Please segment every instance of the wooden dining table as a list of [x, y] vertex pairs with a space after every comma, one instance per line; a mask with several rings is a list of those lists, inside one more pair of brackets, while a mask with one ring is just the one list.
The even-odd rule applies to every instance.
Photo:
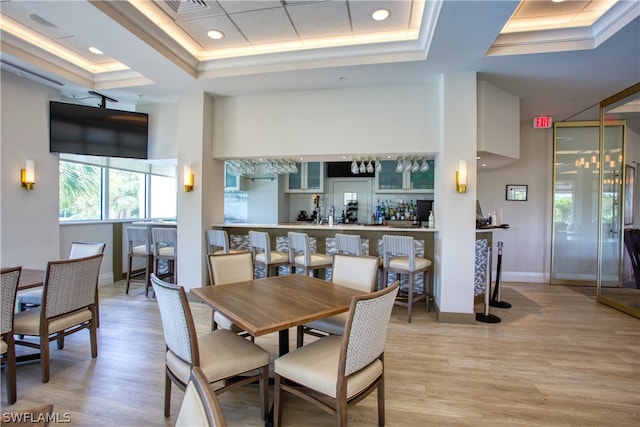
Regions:
[[238, 326], [254, 337], [279, 331], [279, 352], [281, 356], [289, 351], [289, 328], [348, 311], [352, 297], [363, 293], [353, 289], [333, 284], [324, 280], [304, 275], [288, 275], [276, 276], [229, 284], [192, 288], [191, 292], [212, 308], [231, 320]]
[[22, 268], [18, 284], [18, 291], [39, 287], [43, 286], [46, 270]]

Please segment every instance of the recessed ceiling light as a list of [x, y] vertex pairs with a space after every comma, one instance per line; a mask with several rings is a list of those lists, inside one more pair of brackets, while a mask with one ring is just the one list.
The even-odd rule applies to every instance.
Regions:
[[566, 0], [552, 0], [553, 3], [561, 3], [565, 1]]
[[92, 46], [88, 48], [88, 50], [93, 53], [98, 55], [102, 55], [103, 53], [102, 51]]
[[207, 32], [207, 35], [211, 38], [215, 40], [221, 39], [225, 36], [224, 35], [221, 31], [217, 30], [211, 30]]
[[386, 19], [390, 16], [390, 14], [389, 10], [385, 9], [379, 9], [372, 13], [372, 18], [377, 21], [382, 21]]
[[488, 164], [484, 163], [483, 162], [482, 167], [486, 167], [487, 165]]

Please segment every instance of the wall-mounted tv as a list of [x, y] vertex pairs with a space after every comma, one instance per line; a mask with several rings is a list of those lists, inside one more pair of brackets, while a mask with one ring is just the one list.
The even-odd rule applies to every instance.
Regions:
[[50, 101], [50, 152], [90, 155], [109, 157], [120, 157], [144, 159], [148, 159], [148, 114], [142, 113], [117, 110]]

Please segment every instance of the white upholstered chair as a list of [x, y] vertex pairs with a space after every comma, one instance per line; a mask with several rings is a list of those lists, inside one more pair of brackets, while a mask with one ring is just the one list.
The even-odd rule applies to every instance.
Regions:
[[215, 255], [231, 253], [244, 252], [244, 251], [236, 249], [231, 249], [229, 239], [228, 233], [224, 230], [216, 229], [207, 230], [206, 237], [207, 235], [207, 254], [210, 255], [212, 254]]
[[164, 282], [152, 274], [151, 279], [160, 312], [165, 341], [167, 348], [165, 362], [165, 390], [164, 413], [166, 417], [170, 416], [171, 390], [172, 381], [183, 391], [188, 384], [192, 368], [197, 367], [201, 368], [208, 383], [224, 381], [225, 385], [216, 390], [216, 395], [256, 381], [259, 382], [261, 413], [262, 419], [266, 416], [268, 401], [269, 353], [257, 345], [228, 330], [219, 329], [198, 337], [185, 291], [183, 287]]
[[175, 425], [177, 427], [226, 427], [227, 424], [218, 399], [208, 382], [201, 368], [197, 367], [192, 367], [190, 379], [185, 391], [185, 393]]
[[265, 277], [270, 277], [272, 270], [275, 276], [279, 274], [279, 267], [289, 265], [289, 254], [285, 252], [271, 250], [271, 246], [269, 233], [265, 232], [253, 231], [254, 230], [248, 232], [249, 236], [251, 250], [253, 257], [253, 262], [255, 266], [263, 266], [265, 270]]
[[288, 232], [289, 250], [289, 263], [292, 268], [292, 272], [294, 275], [297, 269], [302, 269], [307, 276], [311, 271], [313, 275], [317, 275], [317, 270], [331, 267], [333, 262], [333, 256], [321, 253], [311, 252], [309, 237], [306, 233], [292, 232]]
[[[251, 252], [244, 252], [232, 253], [217, 255], [208, 255], [208, 261], [209, 269], [212, 279], [212, 285], [224, 285], [251, 280], [254, 278], [254, 272]], [[246, 336], [243, 330], [237, 326], [229, 319], [213, 309], [212, 314], [212, 324], [211, 329], [215, 330], [219, 328], [223, 329], [227, 329]]]
[[[390, 235], [383, 235], [383, 261], [384, 275], [383, 284], [388, 283], [388, 273], [395, 273], [398, 280], [402, 274], [408, 275], [408, 284], [406, 294], [402, 292], [395, 304], [408, 307], [407, 322], [411, 324], [412, 308], [414, 302], [421, 300], [425, 300], [428, 312], [430, 308], [429, 281], [429, 275], [431, 264], [431, 260], [416, 256], [414, 238], [410, 236]], [[422, 290], [417, 292], [414, 285], [415, 274], [423, 274], [424, 281]]]
[[16, 313], [14, 319], [14, 334], [35, 337], [37, 342], [17, 340], [15, 343], [39, 349], [42, 371], [42, 382], [48, 382], [50, 367], [49, 342], [56, 340], [60, 350], [64, 349], [64, 337], [87, 328], [90, 332], [91, 354], [93, 358], [97, 357], [96, 294], [98, 277], [103, 254], [99, 254], [83, 258], [48, 262], [44, 283], [42, 303], [40, 307]]
[[21, 266], [16, 267], [4, 268], [0, 270], [0, 302], [1, 306], [0, 319], [0, 353], [4, 360], [5, 380], [6, 386], [7, 400], [9, 404], [15, 403], [17, 399], [16, 360], [15, 344], [13, 335], [15, 306], [17, 289], [21, 272]]
[[344, 337], [332, 335], [320, 339], [297, 349], [279, 358], [274, 361], [275, 380], [274, 399], [274, 426], [282, 425], [282, 393], [288, 392], [316, 405], [325, 411], [336, 416], [336, 425], [347, 426], [347, 408], [358, 402], [372, 392], [377, 389], [378, 417], [378, 425], [383, 426], [385, 422], [384, 399], [384, 349], [388, 324], [399, 284], [395, 282], [391, 286], [376, 292], [353, 297], [344, 331]]
[[[378, 257], [366, 256], [356, 256], [337, 254], [334, 256], [332, 270], [332, 283], [338, 285], [348, 287], [365, 293], [369, 293], [374, 291], [376, 287], [378, 267]], [[342, 313], [337, 315], [317, 320], [297, 327], [297, 348], [303, 345], [304, 334], [307, 334], [320, 337], [330, 334], [337, 335], [343, 335], [345, 324], [349, 313]]]
[[[153, 244], [154, 272], [157, 276], [164, 280], [168, 277], [172, 277], [175, 284], [177, 280], [177, 273], [176, 269], [177, 263], [177, 229], [174, 227], [155, 227], [151, 229], [152, 240]], [[159, 272], [161, 260], [167, 263], [167, 272], [161, 275]]]
[[[129, 294], [130, 282], [140, 282], [144, 283], [145, 289], [145, 296], [147, 296], [150, 286], [150, 275], [153, 270], [153, 241], [149, 227], [137, 227], [131, 226], [126, 228], [126, 232], [128, 249], [128, 263], [125, 294]], [[144, 261], [144, 268], [140, 270], [133, 270], [133, 263], [135, 258], [142, 258]]]

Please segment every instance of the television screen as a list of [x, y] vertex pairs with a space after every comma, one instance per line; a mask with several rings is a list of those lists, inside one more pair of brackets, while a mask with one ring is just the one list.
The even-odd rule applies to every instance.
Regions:
[[416, 200], [416, 219], [420, 224], [428, 222], [429, 215], [433, 208], [433, 200]]
[[148, 159], [148, 114], [116, 110], [50, 101], [50, 152], [66, 153], [112, 157], [121, 157], [143, 159]]

